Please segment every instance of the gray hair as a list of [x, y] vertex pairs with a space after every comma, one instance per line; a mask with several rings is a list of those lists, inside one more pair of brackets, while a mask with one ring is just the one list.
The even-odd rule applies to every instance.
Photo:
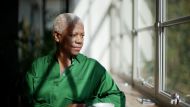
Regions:
[[53, 32], [57, 32], [62, 34], [66, 28], [72, 25], [72, 26], [77, 23], [79, 22], [82, 23], [81, 19], [77, 16], [75, 14], [69, 13], [65, 13], [58, 15], [55, 19], [53, 25]]

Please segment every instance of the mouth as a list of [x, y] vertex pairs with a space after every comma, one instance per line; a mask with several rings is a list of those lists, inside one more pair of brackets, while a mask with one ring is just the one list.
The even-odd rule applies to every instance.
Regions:
[[74, 47], [72, 48], [76, 51], [80, 51], [82, 47]]

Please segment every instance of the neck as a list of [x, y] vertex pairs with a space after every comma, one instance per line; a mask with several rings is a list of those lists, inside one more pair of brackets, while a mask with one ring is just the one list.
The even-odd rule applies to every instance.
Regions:
[[59, 51], [56, 53], [56, 55], [60, 68], [60, 74], [62, 74], [64, 72], [65, 68], [69, 67], [71, 64], [71, 56], [63, 52]]

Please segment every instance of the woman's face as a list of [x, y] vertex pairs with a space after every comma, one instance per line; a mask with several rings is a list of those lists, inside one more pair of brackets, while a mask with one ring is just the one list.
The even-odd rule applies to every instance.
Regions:
[[83, 46], [84, 36], [84, 27], [82, 23], [80, 22], [78, 22], [73, 25], [67, 27], [64, 32], [60, 37], [59, 39], [59, 43], [60, 51], [63, 52], [64, 52], [69, 55], [74, 56], [78, 54]]

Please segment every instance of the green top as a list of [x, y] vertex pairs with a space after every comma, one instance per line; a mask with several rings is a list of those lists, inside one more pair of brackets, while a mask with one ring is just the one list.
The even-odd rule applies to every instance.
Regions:
[[66, 107], [69, 105], [67, 104], [76, 103], [84, 103], [87, 105], [91, 105], [95, 103], [102, 102], [109, 102], [113, 103], [116, 107], [125, 107], [125, 96], [122, 91], [120, 91], [116, 84], [114, 82], [110, 75], [108, 74], [103, 66], [95, 60], [87, 57], [81, 54], [79, 54], [74, 58], [72, 60], [72, 65], [65, 69], [64, 73], [60, 76], [59, 64], [55, 57], [55, 54], [49, 54], [49, 55], [42, 57], [41, 57], [37, 59], [33, 62], [32, 67], [26, 74], [26, 78], [27, 88], [24, 89], [27, 93], [30, 104], [34, 107]]

